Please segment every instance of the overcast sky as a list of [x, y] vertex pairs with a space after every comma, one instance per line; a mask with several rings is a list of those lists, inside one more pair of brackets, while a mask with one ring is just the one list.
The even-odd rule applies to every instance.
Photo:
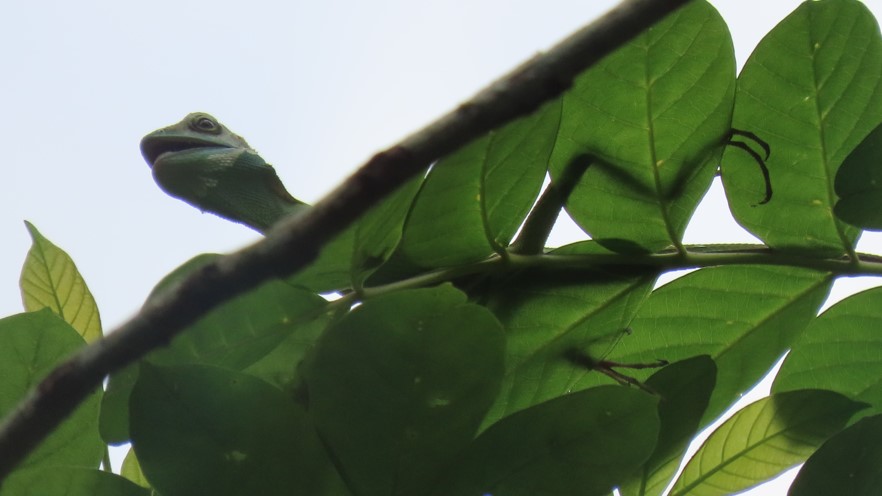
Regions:
[[[155, 0], [144, 2], [43, 0], [0, 4], [0, 132], [5, 158], [0, 194], [0, 316], [21, 311], [18, 278], [30, 241], [22, 221], [27, 219], [74, 258], [99, 304], [105, 329], [113, 328], [136, 310], [161, 276], [197, 253], [231, 251], [259, 238], [258, 233], [196, 210], [161, 193], [137, 149], [141, 136], [195, 111], [207, 111], [247, 139], [278, 172], [294, 196], [314, 202], [374, 153], [447, 111], [504, 72], [588, 22], [617, 2], [605, 0], [426, 0], [418, 2], [400, 0], [307, 2], [204, 0]], [[740, 66], [761, 37], [800, 2], [792, 0], [711, 0], [730, 25]], [[720, 222], [727, 212], [719, 187], [715, 187], [687, 234], [689, 242], [751, 241], [732, 221]], [[860, 248], [882, 254], [878, 236], [866, 236]], [[578, 232], [563, 230], [553, 240], [559, 244], [572, 240]], [[864, 2], [882, 17], [882, 0]], [[852, 281], [853, 287], [878, 284], [874, 281]], [[840, 298], [847, 285], [838, 284]]]

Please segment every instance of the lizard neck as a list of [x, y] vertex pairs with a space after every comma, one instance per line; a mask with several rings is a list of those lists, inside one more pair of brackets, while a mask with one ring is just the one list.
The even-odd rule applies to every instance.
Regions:
[[161, 188], [169, 194], [200, 209], [248, 226], [263, 233], [282, 218], [307, 208], [305, 204], [292, 197], [287, 191], [273, 168], [252, 150], [243, 148], [204, 147], [163, 154], [153, 163], [153, 176]]

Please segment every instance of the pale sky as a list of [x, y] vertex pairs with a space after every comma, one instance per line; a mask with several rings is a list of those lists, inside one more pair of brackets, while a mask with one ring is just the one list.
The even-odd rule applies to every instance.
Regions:
[[[417, 2], [400, 0], [307, 2], [204, 0], [154, 0], [146, 2], [40, 0], [0, 4], [0, 96], [0, 138], [5, 144], [5, 178], [0, 187], [0, 317], [22, 311], [17, 279], [30, 242], [22, 220], [30, 220], [44, 235], [71, 254], [99, 304], [105, 329], [113, 328], [136, 311], [153, 285], [167, 272], [198, 253], [231, 251], [259, 238], [258, 233], [199, 211], [160, 192], [138, 150], [140, 137], [193, 111], [208, 111], [250, 142], [278, 171], [291, 193], [307, 202], [314, 202], [373, 154], [439, 116], [509, 69], [591, 20], [617, 2], [562, 0], [428, 0]], [[711, 0], [729, 23], [740, 66], [760, 38], [800, 2], [792, 0]], [[687, 234], [687, 242], [728, 242], [753, 240], [730, 220], [720, 188], [715, 186]], [[837, 284], [836, 299], [857, 288], [880, 284], [874, 279]], [[866, 235], [860, 249], [882, 254], [882, 237]], [[563, 244], [582, 235], [574, 229], [555, 232], [554, 244]], [[882, 0], [869, 0], [865, 3], [882, 18]], [[785, 494], [781, 486], [748, 494]]]

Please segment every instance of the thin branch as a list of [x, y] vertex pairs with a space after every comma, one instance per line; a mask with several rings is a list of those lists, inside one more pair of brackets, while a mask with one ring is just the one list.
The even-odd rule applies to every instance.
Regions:
[[476, 95], [473, 99], [391, 148], [376, 155], [344, 183], [307, 212], [282, 221], [260, 242], [208, 264], [157, 299], [148, 303], [139, 313], [103, 339], [85, 348], [52, 371], [4, 420], [0, 430], [0, 480], [10, 473], [86, 396], [100, 386], [104, 377], [163, 345], [214, 307], [270, 278], [288, 276], [312, 262], [324, 245], [371, 206], [436, 160], [509, 121], [528, 114], [546, 102], [558, 96], [571, 85], [574, 77], [672, 11], [685, 4], [689, 0], [626, 0], [603, 17], [574, 34], [544, 54], [535, 57]]

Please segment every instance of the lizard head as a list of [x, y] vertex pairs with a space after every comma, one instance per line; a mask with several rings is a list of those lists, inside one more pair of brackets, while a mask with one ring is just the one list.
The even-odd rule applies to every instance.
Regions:
[[263, 232], [283, 216], [303, 207], [302, 203], [288, 193], [272, 166], [268, 164], [239, 136], [230, 131], [207, 113], [191, 113], [180, 122], [148, 134], [141, 141], [140, 146], [143, 157], [151, 167], [154, 179], [165, 192], [200, 209], [249, 226]]
[[178, 123], [155, 131], [147, 135], [141, 140], [140, 147], [143, 156], [152, 168], [162, 154], [204, 148], [234, 148], [251, 149], [244, 139], [230, 131], [212, 116], [206, 113], [196, 112], [188, 115]]

